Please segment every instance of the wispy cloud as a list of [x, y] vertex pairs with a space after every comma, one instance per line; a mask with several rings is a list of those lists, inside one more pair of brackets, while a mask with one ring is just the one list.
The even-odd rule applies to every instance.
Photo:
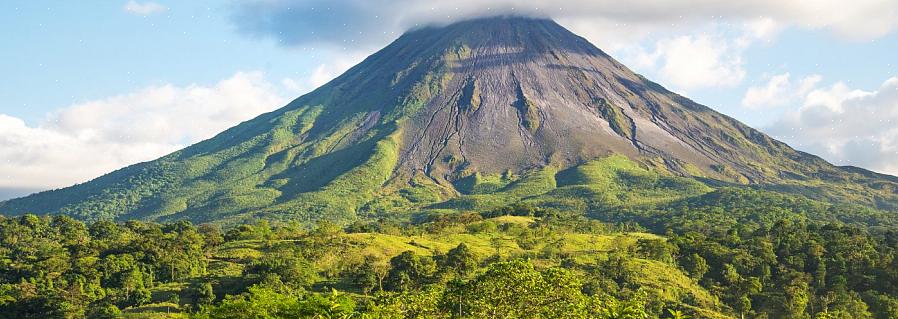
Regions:
[[787, 106], [792, 105], [798, 100], [802, 99], [809, 92], [823, 79], [818, 75], [813, 75], [805, 77], [796, 82], [792, 80], [790, 72], [781, 74], [770, 76], [766, 84], [758, 86], [749, 87], [741, 103], [745, 107], [755, 109]]
[[227, 128], [284, 105], [287, 99], [281, 95], [278, 87], [266, 81], [260, 72], [244, 73], [240, 72], [211, 86], [191, 85], [182, 87], [170, 85], [153, 86], [129, 93], [70, 106], [48, 115], [47, 119], [38, 125], [30, 126], [19, 118], [0, 114], [0, 189], [44, 189], [67, 186], [88, 180], [121, 167], [143, 161], [151, 160], [191, 144], [211, 137]]
[[638, 52], [635, 57], [624, 55], [625, 60], [636, 60], [635, 66], [644, 69], [653, 69], [658, 70], [659, 79], [680, 89], [691, 89], [713, 87], [731, 87], [740, 83], [746, 75], [741, 56], [743, 48], [737, 47], [725, 38], [705, 34], [701, 35], [686, 35], [658, 40], [654, 45], [654, 50], [647, 52]]
[[788, 113], [781, 119], [765, 130], [772, 135], [789, 143], [793, 146], [818, 155], [837, 164], [858, 166], [898, 176], [898, 125], [898, 78], [889, 78], [875, 91], [867, 91], [851, 88], [843, 82], [838, 82], [827, 87], [816, 87], [806, 93], [803, 98], [803, 105], [797, 110]]
[[384, 42], [407, 29], [420, 25], [448, 23], [468, 18], [501, 14], [535, 15], [556, 18], [580, 32], [592, 30], [612, 30], [608, 32], [595, 31], [595, 34], [614, 36], [614, 26], [627, 26], [626, 38], [638, 38], [640, 33], [669, 30], [691, 25], [701, 25], [716, 20], [737, 23], [752, 21], [766, 22], [755, 25], [760, 32], [771, 31], [773, 27], [793, 26], [803, 28], [828, 30], [842, 37], [860, 40], [873, 39], [887, 34], [898, 28], [898, 2], [890, 0], [866, 0], [846, 1], [824, 0], [790, 1], [773, 0], [731, 1], [688, 0], [680, 1], [656, 0], [633, 0], [623, 4], [616, 0], [532, 0], [525, 3], [511, 0], [469, 0], [447, 1], [401, 0], [252, 0], [239, 3], [232, 18], [240, 31], [255, 35], [274, 38], [287, 45], [302, 45], [325, 44], [339, 46], [375, 44]]
[[150, 15], [164, 12], [168, 10], [167, 7], [158, 3], [149, 1], [150, 2], [139, 2], [132, 0], [127, 2], [123, 8], [124, 11], [130, 13], [138, 15]]
[[679, 91], [707, 88], [733, 87], [741, 84], [746, 75], [744, 54], [750, 46], [773, 41], [782, 30], [790, 27], [826, 31], [846, 39], [867, 40], [883, 36], [898, 29], [898, 1], [884, 0], [860, 0], [848, 2], [831, 0], [785, 1], [775, 0], [729, 1], [688, 0], [680, 1], [656, 0], [632, 0], [623, 5], [617, 0], [532, 0], [525, 3], [509, 0], [468, 0], [446, 1], [402, 0], [354, 0], [338, 1], [316, 0], [251, 0], [238, 3], [231, 18], [239, 31], [254, 36], [273, 39], [285, 46], [328, 46], [349, 50], [356, 49], [371, 50], [384, 45], [406, 30], [426, 25], [439, 25], [470, 18], [506, 14], [551, 17], [618, 58]]
[[309, 72], [298, 77], [290, 77], [281, 79], [281, 85], [291, 93], [297, 94], [306, 93], [323, 85], [340, 75], [350, 68], [363, 60], [365, 54], [354, 53], [349, 54], [334, 54], [328, 63], [324, 63], [320, 64]]

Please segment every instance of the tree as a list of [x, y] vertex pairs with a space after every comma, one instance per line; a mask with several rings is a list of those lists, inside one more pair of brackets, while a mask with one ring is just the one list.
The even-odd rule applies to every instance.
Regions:
[[160, 264], [158, 276], [168, 281], [175, 281], [183, 277], [205, 273], [206, 267], [206, 261], [203, 248], [204, 240], [195, 227], [189, 221], [180, 221], [175, 223], [166, 225], [161, 229], [152, 229], [142, 232], [141, 244], [149, 250], [155, 262]]
[[442, 301], [446, 299], [443, 287], [439, 285], [432, 285], [421, 290], [412, 292], [404, 292], [400, 293], [388, 292], [379, 293], [374, 296], [374, 302], [366, 307], [366, 311], [362, 318], [367, 318], [398, 319], [411, 318], [444, 319], [451, 318], [450, 314], [456, 314], [455, 310], [447, 311]]
[[676, 253], [676, 247], [661, 239], [646, 239], [642, 238], [637, 240], [637, 252], [646, 258], [666, 262], [672, 262], [673, 258]]
[[146, 288], [141, 288], [132, 292], [127, 301], [128, 305], [135, 306], [140, 306], [144, 305], [148, 303], [152, 300], [152, 294], [150, 290]]
[[681, 311], [679, 310], [667, 309], [668, 314], [667, 318], [672, 319], [689, 319], [689, 316], [685, 314]]
[[289, 247], [279, 247], [273, 251], [265, 254], [260, 258], [252, 262], [243, 272], [247, 275], [253, 275], [258, 278], [263, 278], [269, 275], [274, 275], [282, 282], [293, 289], [303, 289], [318, 280], [319, 276], [313, 265], [295, 250]]
[[645, 309], [645, 302], [641, 296], [628, 300], [620, 300], [611, 296], [603, 294], [598, 294], [591, 297], [588, 311], [589, 317], [599, 319], [647, 319], [649, 316]]
[[100, 304], [93, 307], [88, 311], [87, 316], [88, 318], [97, 319], [117, 319], [122, 318], [122, 313], [119, 308], [112, 304], [104, 303], [105, 304]]
[[221, 231], [221, 229], [218, 225], [208, 224], [202, 224], [197, 229], [203, 239], [205, 249], [207, 253], [223, 244], [225, 240], [224, 236]]
[[349, 318], [355, 314], [355, 303], [346, 295], [336, 292], [328, 294], [311, 294], [302, 299], [295, 295], [281, 293], [264, 287], [252, 286], [246, 293], [236, 296], [227, 296], [218, 306], [208, 307], [195, 316], [204, 319], [264, 319], [313, 318]]
[[385, 285], [389, 290], [398, 291], [406, 291], [419, 288], [430, 281], [436, 269], [436, 265], [430, 257], [417, 255], [411, 251], [406, 251], [390, 260], [391, 268], [386, 278]]
[[740, 315], [743, 319], [747, 312], [751, 311], [752, 305], [751, 300], [747, 295], [742, 295], [737, 298], [734, 305], [733, 304], [734, 308]]
[[784, 306], [786, 317], [791, 318], [807, 318], [808, 316], [806, 311], [809, 300], [808, 291], [809, 287], [807, 281], [799, 277], [795, 277], [784, 286], [785, 298]]
[[56, 236], [62, 245], [68, 247], [74, 247], [80, 245], [86, 244], [90, 238], [87, 227], [83, 223], [79, 222], [68, 216], [53, 216], [50, 225], [56, 232]]
[[478, 267], [478, 263], [477, 258], [468, 246], [461, 242], [458, 246], [448, 251], [446, 255], [442, 259], [440, 265], [442, 269], [452, 271], [462, 276], [465, 276], [469, 274]]
[[[265, 318], [289, 318], [288, 315], [294, 312], [299, 300], [296, 296], [282, 294], [270, 289], [254, 286], [248, 289], [248, 292], [237, 296], [227, 296], [218, 306], [206, 308], [198, 318], [213, 319], [242, 319]], [[293, 318], [300, 318], [298, 315]]]
[[828, 311], [833, 318], [872, 319], [873, 317], [867, 304], [863, 301], [858, 293], [854, 292], [842, 292], [837, 294], [837, 297], [832, 306]]
[[361, 289], [363, 293], [367, 295], [376, 288], [382, 292], [384, 280], [389, 272], [390, 268], [389, 264], [383, 258], [372, 255], [366, 255], [363, 262], [355, 267], [349, 276], [352, 283]]
[[533, 264], [527, 261], [516, 260], [509, 262], [501, 262], [493, 264], [482, 274], [469, 281], [459, 285], [450, 290], [444, 298], [448, 302], [444, 307], [444, 312], [460, 312], [462, 316], [476, 318], [554, 318], [583, 316], [585, 309], [585, 300], [580, 290], [581, 284], [579, 278], [564, 269], [553, 268], [542, 271], [536, 270]]
[[194, 304], [198, 310], [208, 306], [212, 305], [216, 298], [212, 284], [209, 282], [204, 282], [196, 286], [194, 290], [195, 296], [195, 300]]
[[695, 253], [686, 256], [683, 260], [682, 265], [688, 274], [694, 279], [698, 281], [702, 279], [707, 272], [709, 271], [709, 267], [705, 259], [699, 255]]
[[289, 318], [347, 318], [355, 312], [355, 302], [349, 297], [333, 289], [329, 294], [313, 294], [300, 301], [295, 309]]

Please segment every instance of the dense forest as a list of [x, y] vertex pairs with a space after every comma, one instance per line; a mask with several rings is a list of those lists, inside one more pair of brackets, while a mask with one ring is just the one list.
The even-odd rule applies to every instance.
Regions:
[[729, 189], [682, 202], [643, 210], [608, 211], [591, 216], [519, 203], [490, 211], [453, 213], [427, 212], [392, 218], [383, 216], [342, 226], [323, 221], [310, 228], [297, 223], [260, 222], [223, 229], [210, 224], [96, 221], [87, 225], [65, 216], [39, 217], [31, 215], [0, 219], [0, 313], [10, 318], [525, 318], [898, 318], [898, 235], [884, 215], [875, 228], [850, 218], [856, 214], [871, 216], [860, 208], [836, 207], [754, 190]]

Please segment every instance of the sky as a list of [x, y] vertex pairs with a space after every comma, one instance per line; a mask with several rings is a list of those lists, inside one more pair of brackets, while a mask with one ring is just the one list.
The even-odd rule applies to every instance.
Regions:
[[898, 176], [898, 42], [898, 0], [715, 1], [711, 0], [534, 0], [528, 1], [490, 0], [425, 1], [421, 0], [317, 0], [169, 1], [165, 0], [7, 1], [0, 2], [0, 130], [0, 200], [81, 183], [130, 164], [151, 160], [209, 137], [222, 130], [279, 107], [335, 77], [409, 29], [491, 15], [510, 14], [552, 18], [593, 43], [640, 74], [792, 145], [840, 165], [852, 165]]

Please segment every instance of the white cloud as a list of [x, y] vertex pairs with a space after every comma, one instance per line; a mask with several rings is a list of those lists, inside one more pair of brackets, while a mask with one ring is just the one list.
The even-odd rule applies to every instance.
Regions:
[[310, 79], [310, 83], [313, 87], [317, 87], [327, 83], [329, 81], [338, 75], [334, 70], [328, 67], [328, 65], [322, 64], [317, 67], [314, 71]]
[[340, 75], [353, 66], [359, 63], [363, 59], [358, 56], [344, 56], [334, 59], [331, 63], [319, 65], [314, 71], [312, 75], [309, 79], [310, 84], [314, 87], [317, 87], [325, 84]]
[[666, 82], [683, 89], [690, 89], [710, 87], [731, 87], [740, 83], [745, 76], [740, 49], [734, 48], [722, 38], [716, 38], [705, 35], [698, 36], [683, 36], [662, 40], [657, 43], [654, 55], [660, 58], [659, 74]]
[[741, 83], [745, 75], [743, 54], [749, 46], [773, 41], [781, 30], [788, 28], [823, 30], [844, 38], [854, 40], [868, 40], [882, 37], [898, 28], [898, 0], [806, 0], [802, 1], [758, 0], [719, 1], [715, 0], [632, 0], [623, 5], [617, 0], [533, 0], [524, 2], [511, 0], [469, 0], [447, 1], [399, 0], [350, 0], [337, 2], [325, 0], [252, 0], [238, 4], [232, 19], [239, 30], [252, 35], [273, 38], [285, 45], [318, 45], [372, 49], [384, 45], [407, 29], [431, 24], [440, 25], [471, 18], [504, 14], [550, 17], [635, 68], [681, 91], [709, 87], [732, 87]]
[[745, 97], [742, 100], [742, 105], [747, 107], [754, 108], [769, 106], [781, 106], [786, 104], [790, 98], [790, 93], [791, 86], [789, 72], [771, 77], [769, 82], [765, 86], [757, 87], [759, 86], [751, 87], [747, 90]]
[[[867, 40], [883, 36], [898, 28], [898, 2], [891, 0], [813, 0], [793, 1], [771, 0], [738, 0], [732, 1], [710, 0], [631, 0], [624, 4], [616, 0], [530, 0], [525, 3], [513, 0], [466, 0], [444, 1], [402, 0], [349, 0], [343, 1], [315, 0], [253, 0], [239, 3], [233, 19], [238, 28], [250, 34], [273, 37], [287, 44], [328, 43], [343, 47], [346, 43], [385, 42], [396, 34], [414, 26], [428, 24], [443, 24], [469, 18], [505, 14], [547, 16], [557, 19], [583, 33], [591, 29], [593, 34], [614, 37], [618, 39], [636, 38], [650, 32], [659, 32], [717, 21], [735, 24], [749, 23], [761, 34], [788, 26], [826, 30], [843, 37], [858, 40]], [[621, 34], [615, 26], [622, 26], [628, 32]], [[602, 37], [592, 39], [605, 44]]]
[[828, 89], [816, 89], [807, 94], [802, 109], [803, 111], [812, 110], [816, 108], [827, 108], [834, 112], [844, 112], [843, 106], [846, 101], [860, 98], [874, 94], [873, 93], [855, 89], [851, 89], [843, 82], [837, 82]]
[[283, 78], [281, 84], [289, 91], [293, 93], [304, 93], [315, 89], [325, 84], [340, 75], [353, 66], [357, 64], [363, 59], [364, 55], [359, 53], [353, 54], [338, 54], [330, 59], [330, 63], [324, 63], [319, 65], [303, 78]]
[[766, 130], [772, 135], [783, 140], [798, 148], [818, 155], [837, 164], [858, 166], [889, 174], [898, 175], [898, 119], [898, 78], [891, 78], [883, 83], [877, 90], [871, 92], [849, 88], [846, 84], [839, 82], [828, 87], [811, 90], [804, 98], [804, 103], [798, 110], [790, 112]]
[[349, 0], [336, 2], [325, 0], [250, 0], [237, 5], [232, 20], [240, 31], [256, 36], [273, 38], [283, 45], [322, 46], [371, 49], [383, 46], [406, 30], [425, 25], [440, 25], [472, 18], [505, 14], [550, 17], [636, 69], [683, 93], [692, 89], [731, 87], [741, 84], [746, 74], [744, 52], [751, 45], [772, 42], [783, 29], [790, 28], [823, 30], [847, 39], [868, 40], [884, 36], [898, 28], [898, 1], [888, 0], [806, 0], [802, 1], [758, 0], [721, 1], [717, 0], [632, 0], [623, 5], [615, 0], [468, 0], [445, 1], [403, 0]]
[[732, 87], [741, 83], [746, 75], [743, 56], [745, 49], [760, 41], [770, 41], [778, 34], [780, 27], [770, 19], [761, 18], [748, 21], [740, 25], [712, 22], [699, 27], [671, 30], [653, 43], [651, 49], [647, 49], [642, 45], [620, 45], [617, 53], [624, 62], [638, 69], [654, 72], [657, 79], [680, 90], [708, 88]]
[[307, 92], [309, 88], [300, 81], [297, 80], [292, 78], [283, 78], [281, 81], [282, 86], [284, 86], [288, 91], [295, 92]]
[[145, 2], [141, 3], [133, 0], [128, 1], [123, 8], [126, 12], [139, 15], [148, 15], [165, 12], [168, 8], [158, 3], [154, 2]]
[[746, 31], [742, 41], [748, 42], [752, 42], [756, 40], [769, 41], [773, 40], [783, 28], [782, 24], [771, 18], [767, 17], [765, 18], [759, 18], [750, 20], [745, 23], [743, 29]]
[[822, 76], [816, 75], [807, 76], [795, 83], [790, 79], [790, 72], [769, 77], [769, 81], [764, 86], [753, 86], [748, 89], [741, 102], [743, 106], [756, 109], [761, 108], [786, 106], [793, 103], [798, 99], [802, 98], [822, 80]]
[[261, 73], [238, 73], [211, 86], [193, 85], [182, 87], [167, 85], [149, 87], [135, 92], [70, 106], [48, 115], [44, 121], [32, 127], [20, 119], [0, 113], [0, 188], [15, 188], [44, 189], [68, 186], [134, 163], [151, 160], [201, 140], [206, 139], [227, 128], [283, 105], [287, 100], [278, 94], [276, 88], [265, 80]]

